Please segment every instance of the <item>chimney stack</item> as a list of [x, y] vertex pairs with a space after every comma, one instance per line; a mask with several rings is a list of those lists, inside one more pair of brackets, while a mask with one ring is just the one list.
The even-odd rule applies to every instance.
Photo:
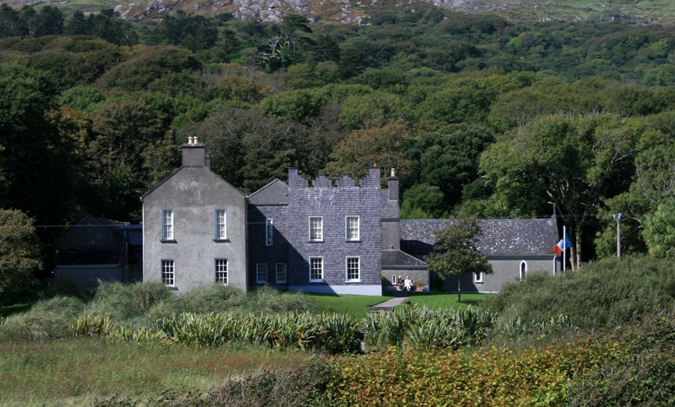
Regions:
[[182, 153], [182, 167], [199, 167], [210, 166], [210, 158], [206, 154], [206, 148], [204, 144], [199, 144], [196, 136], [192, 137], [188, 137], [188, 143], [183, 145], [181, 149]]
[[399, 179], [400, 178], [396, 177], [396, 173], [395, 168], [391, 168], [391, 175], [388, 180], [389, 201], [390, 200], [399, 200]]

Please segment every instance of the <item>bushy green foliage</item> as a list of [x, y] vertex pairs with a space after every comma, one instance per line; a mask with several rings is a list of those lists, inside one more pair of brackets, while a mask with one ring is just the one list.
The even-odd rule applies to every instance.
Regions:
[[64, 337], [67, 331], [69, 321], [81, 312], [85, 306], [82, 301], [73, 297], [56, 297], [51, 299], [37, 302], [30, 310], [20, 314], [11, 315], [0, 322], [0, 341], [5, 342], [17, 342], [52, 339]]
[[133, 53], [127, 60], [117, 65], [102, 76], [98, 82], [103, 87], [107, 89], [118, 87], [128, 91], [133, 91], [146, 89], [148, 85], [163, 75], [185, 71], [198, 70], [202, 66], [188, 50], [170, 46], [152, 46], [142, 48]]
[[620, 261], [614, 258], [586, 264], [580, 271], [569, 271], [553, 276], [547, 273], [531, 273], [521, 282], [509, 283], [504, 286], [500, 294], [486, 298], [483, 305], [499, 314], [496, 325], [501, 326], [519, 318], [525, 323], [540, 323], [556, 319], [562, 314], [566, 316], [570, 323], [582, 329], [596, 329], [607, 326], [616, 326], [637, 320], [657, 309], [671, 310], [675, 305], [675, 272], [670, 261], [649, 256], [624, 256]]
[[71, 321], [68, 327], [68, 333], [74, 336], [89, 335], [103, 336], [116, 340], [139, 342], [172, 343], [203, 347], [220, 346], [231, 343], [249, 344], [274, 348], [292, 348], [304, 350], [319, 350], [335, 353], [352, 353], [360, 351], [359, 329], [357, 320], [349, 315], [331, 314], [298, 313], [294, 312], [279, 314], [226, 313], [208, 313], [200, 314], [184, 312], [154, 322], [151, 328], [142, 327], [138, 328], [116, 323], [108, 317], [94, 316], [84, 316]]
[[516, 352], [506, 349], [490, 348], [482, 351], [468, 352], [424, 352], [408, 350], [393, 350], [383, 354], [373, 354], [358, 358], [343, 359], [337, 362], [335, 374], [328, 387], [329, 406], [375, 405], [380, 406], [411, 406], [442, 405], [465, 406], [483, 405], [496, 407], [519, 406], [563, 406], [571, 380], [580, 376], [596, 366], [599, 360], [618, 351], [619, 347], [615, 341], [578, 341], [567, 344], [553, 344], [542, 349], [529, 348]]
[[116, 321], [123, 321], [141, 316], [147, 312], [154, 306], [169, 299], [171, 295], [169, 290], [162, 283], [148, 282], [129, 284], [125, 284], [117, 282], [104, 282], [99, 285], [92, 301], [88, 304], [84, 311], [84, 315], [103, 317], [109, 317]]
[[402, 347], [409, 346], [419, 349], [454, 349], [465, 346], [480, 344], [486, 337], [493, 324], [495, 314], [471, 307], [464, 310], [442, 309], [415, 306], [411, 307], [402, 306], [396, 308], [390, 312], [369, 314], [365, 321], [365, 334], [364, 341], [369, 348], [383, 351], [390, 346]]
[[609, 336], [609, 340], [619, 340], [622, 344], [621, 351], [600, 360], [599, 366], [574, 380], [569, 388], [568, 406], [599, 406], [608, 407], [632, 405], [649, 406], [671, 406], [675, 397], [675, 343], [675, 323], [671, 314], [655, 314], [646, 319], [643, 323], [628, 325], [616, 330]]

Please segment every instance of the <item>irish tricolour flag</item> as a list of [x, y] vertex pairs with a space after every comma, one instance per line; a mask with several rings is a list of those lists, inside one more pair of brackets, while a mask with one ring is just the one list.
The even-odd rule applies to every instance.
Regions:
[[557, 255], [561, 254], [564, 250], [571, 247], [571, 243], [567, 237], [566, 232], [564, 234], [563, 240], [562, 238], [552, 249], [556, 256]]

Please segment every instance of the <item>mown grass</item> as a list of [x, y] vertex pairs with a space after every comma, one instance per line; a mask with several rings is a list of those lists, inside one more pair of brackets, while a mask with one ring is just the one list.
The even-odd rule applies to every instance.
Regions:
[[461, 294], [461, 302], [457, 302], [457, 294], [450, 293], [432, 292], [425, 293], [411, 292], [409, 298], [410, 303], [422, 306], [423, 305], [438, 308], [446, 308], [459, 310], [468, 308], [470, 306], [475, 306], [481, 303], [489, 294]]
[[99, 398], [112, 396], [151, 399], [170, 389], [184, 394], [189, 391], [200, 392], [222, 385], [227, 379], [269, 368], [281, 369], [294, 367], [307, 361], [313, 355], [306, 352], [283, 351], [249, 347], [226, 347], [202, 349], [193, 347], [149, 345], [115, 342], [92, 338], [82, 338], [16, 344], [0, 343], [0, 406], [80, 406], [89, 405]]
[[345, 295], [326, 294], [306, 293], [305, 295], [313, 300], [318, 306], [322, 312], [334, 312], [351, 315], [357, 319], [361, 319], [366, 317], [368, 306], [375, 305], [393, 298], [391, 295], [375, 296]]

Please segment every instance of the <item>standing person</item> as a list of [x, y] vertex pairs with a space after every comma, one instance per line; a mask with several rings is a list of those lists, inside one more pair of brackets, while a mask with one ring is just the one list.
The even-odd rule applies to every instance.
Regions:
[[408, 291], [410, 291], [412, 287], [412, 282], [409, 278], [409, 276], [406, 276], [404, 284], [405, 289]]

